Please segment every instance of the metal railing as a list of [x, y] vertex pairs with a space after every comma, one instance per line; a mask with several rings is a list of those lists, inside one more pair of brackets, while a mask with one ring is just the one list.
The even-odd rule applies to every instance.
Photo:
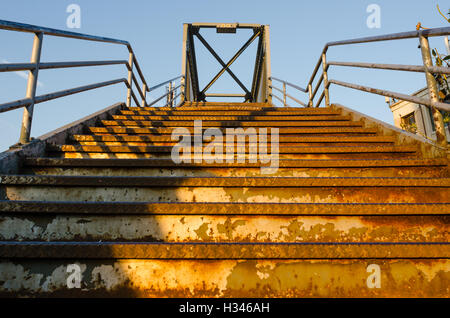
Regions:
[[282, 83], [282, 89], [279, 88], [269, 84], [269, 88], [273, 89], [282, 93], [283, 97], [281, 98], [276, 95], [272, 93], [270, 93], [270, 95], [278, 100], [283, 103], [283, 106], [288, 106], [287, 102], [287, 98], [289, 98], [293, 100], [302, 106], [308, 107], [306, 106], [309, 106], [296, 98], [292, 96], [287, 93], [287, 86], [293, 87], [294, 88], [304, 93], [308, 92], [304, 89], [296, 85], [286, 81], [273, 77], [270, 78], [273, 80]]
[[163, 82], [150, 88], [149, 87], [149, 91], [154, 91], [161, 87], [162, 87], [167, 84], [169, 84], [166, 88], [166, 92], [159, 97], [155, 99], [146, 106], [152, 106], [158, 102], [166, 97], [166, 103], [163, 107], [169, 106], [172, 107], [178, 106], [178, 105], [184, 101], [182, 101], [181, 100], [179, 104], [175, 104], [177, 99], [181, 94], [181, 89], [178, 93], [177, 90], [182, 86], [181, 82], [176, 86], [172, 83], [174, 82], [182, 79], [182, 75], [178, 76]]
[[[450, 112], [450, 104], [441, 102], [438, 95], [438, 88], [436, 80], [433, 74], [450, 74], [450, 69], [446, 67], [433, 66], [429, 44], [428, 37], [446, 36], [450, 35], [450, 27], [430, 29], [360, 38], [342, 41], [330, 42], [325, 45], [321, 53], [317, 63], [307, 84], [307, 88], [302, 88], [282, 80], [272, 77], [272, 79], [283, 83], [283, 89], [272, 87], [283, 94], [283, 98], [273, 95], [286, 106], [286, 97], [289, 97], [301, 105], [307, 107], [318, 107], [325, 98], [325, 106], [330, 106], [330, 101], [329, 88], [331, 84], [371, 93], [428, 106], [432, 109], [433, 118], [436, 130], [436, 142], [443, 147], [447, 145], [445, 129], [442, 115], [440, 110]], [[410, 39], [412, 38], [418, 38], [420, 43], [423, 65], [408, 65], [388, 64], [366, 63], [327, 61], [326, 54], [330, 47], [336, 46], [375, 42], [405, 39]], [[414, 72], [420, 72], [425, 74], [429, 94], [430, 98], [422, 98], [385, 90], [340, 81], [328, 78], [328, 70], [331, 65], [336, 66], [391, 70]], [[308, 102], [304, 103], [294, 98], [286, 93], [286, 86], [290, 86], [304, 93], [308, 93]], [[313, 89], [313, 84], [322, 65], [322, 71]], [[315, 99], [321, 86], [323, 89], [316, 102]]]
[[[131, 98], [138, 105], [147, 106], [146, 97], [146, 93], [150, 91], [132, 47], [129, 42], [116, 39], [101, 37], [26, 24], [0, 20], [0, 29], [13, 31], [34, 33], [34, 39], [30, 63], [16, 63], [0, 64], [0, 72], [25, 71], [29, 71], [28, 80], [25, 98], [1, 104], [0, 105], [0, 113], [24, 107], [24, 111], [20, 136], [19, 143], [24, 144], [30, 142], [30, 136], [34, 105], [40, 103], [62, 97], [86, 91], [120, 83], [124, 83], [127, 88], [126, 106], [131, 106]], [[44, 35], [107, 43], [117, 44], [126, 46], [129, 53], [128, 60], [79, 61], [67, 62], [63, 62], [41, 63], [41, 52]], [[39, 70], [48, 69], [67, 68], [97, 66], [113, 65], [124, 64], [128, 71], [127, 78], [120, 78], [64, 90], [44, 95], [36, 96], [36, 88]], [[139, 86], [139, 83], [134, 71], [135, 68], [142, 84], [142, 90]], [[140, 104], [133, 88], [133, 83], [141, 99]]]

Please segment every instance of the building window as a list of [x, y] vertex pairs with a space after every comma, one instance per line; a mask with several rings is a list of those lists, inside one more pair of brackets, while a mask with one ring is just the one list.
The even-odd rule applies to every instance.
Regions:
[[402, 117], [401, 118], [401, 125], [402, 129], [403, 129], [410, 132], [415, 133], [417, 132], [417, 126], [415, 118], [415, 113], [413, 112], [411, 113], [406, 115]]

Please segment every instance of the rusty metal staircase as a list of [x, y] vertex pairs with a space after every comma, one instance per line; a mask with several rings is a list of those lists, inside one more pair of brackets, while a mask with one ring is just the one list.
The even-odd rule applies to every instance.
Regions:
[[[406, 133], [338, 104], [331, 104], [327, 107], [277, 107], [266, 101], [243, 103], [188, 101], [185, 94], [180, 107], [148, 107], [145, 98], [141, 107], [119, 103], [26, 145], [10, 150], [0, 158], [0, 296], [43, 296], [210, 297], [448, 297], [450, 293], [450, 246], [449, 242], [450, 174], [446, 149]], [[202, 131], [214, 127], [223, 132], [228, 128], [277, 128], [279, 132], [278, 168], [270, 174], [261, 174], [262, 163], [248, 160], [227, 162], [173, 162], [171, 154], [176, 143], [171, 136], [175, 128], [184, 128], [192, 134], [197, 120], [202, 120]], [[240, 150], [247, 160], [254, 144], [249, 139]], [[76, 268], [80, 270], [79, 285], [69, 284]], [[266, 77], [265, 87], [272, 86], [271, 81]], [[267, 98], [273, 94], [268, 90], [262, 95]]]
[[[0, 202], [1, 255], [10, 260], [0, 263], [3, 283], [2, 294], [31, 295], [81, 295], [171, 297], [275, 297], [448, 296], [448, 245], [449, 177], [448, 160], [423, 158], [417, 146], [399, 146], [394, 136], [383, 136], [378, 129], [366, 127], [337, 108], [288, 109], [261, 104], [207, 104], [189, 104], [176, 108], [151, 108], [123, 107], [114, 115], [93, 127], [86, 127], [84, 134], [71, 135], [67, 145], [48, 145], [47, 157], [25, 158], [21, 174], [2, 176], [1, 183], [6, 199]], [[257, 163], [174, 164], [170, 157], [172, 127], [190, 126], [200, 117], [206, 126], [280, 127], [280, 157], [278, 173], [262, 177]], [[81, 289], [67, 289], [65, 276], [60, 272], [74, 262], [84, 270]], [[367, 268], [370, 264], [380, 265], [382, 287], [369, 289], [366, 284]], [[7, 285], [19, 280], [21, 284]]]

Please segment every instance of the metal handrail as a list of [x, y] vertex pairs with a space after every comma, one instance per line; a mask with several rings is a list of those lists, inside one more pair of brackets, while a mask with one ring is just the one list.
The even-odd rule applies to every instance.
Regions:
[[183, 76], [179, 75], [181, 76], [178, 76], [163, 82], [148, 89], [149, 92], [154, 90], [164, 85], [177, 80], [181, 78]]
[[[177, 92], [175, 91], [183, 85], [181, 84], [180, 84], [177, 86], [172, 88], [171, 85], [168, 91], [166, 93], [154, 100], [148, 104], [148, 107], [152, 106], [161, 100], [165, 97], [169, 98], [168, 99], [168, 101], [166, 105], [167, 107], [167, 104], [173, 104], [176, 99], [180, 94], [177, 95], [173, 98], [171, 97], [173, 92]], [[173, 83], [169, 80], [157, 85], [157, 86], [154, 87], [160, 87], [164, 85], [164, 84], [171, 83], [169, 84]], [[178, 78], [182, 77], [180, 76], [181, 77], [176, 77]]]
[[305, 93], [307, 93], [307, 90], [296, 85], [284, 80], [282, 80], [272, 76], [272, 77], [269, 78], [276, 81], [277, 81], [292, 87], [296, 89]]
[[[112, 38], [96, 36], [80, 33], [50, 28], [44, 27], [28, 24], [4, 20], [0, 20], [0, 29], [23, 32], [34, 33], [40, 33], [48, 35], [69, 38], [92, 41], [108, 43], [126, 45], [130, 53], [134, 54], [131, 44], [127, 41]], [[133, 64], [135, 64], [142, 81], [146, 84], [145, 78], [142, 72], [137, 60], [135, 56], [133, 56]]]
[[306, 93], [308, 92], [307, 90], [289, 82], [284, 80], [279, 79], [275, 77], [270, 77], [269, 79], [277, 81], [282, 83], [283, 84], [283, 88], [281, 89], [275, 86], [269, 84], [269, 88], [275, 89], [283, 94], [283, 99], [280, 99], [278, 96], [274, 95], [270, 95], [276, 98], [282, 102], [284, 106], [288, 106], [287, 103], [286, 99], [289, 98], [293, 100], [299, 104], [300, 105], [307, 107], [309, 105], [307, 105], [301, 101], [287, 93], [287, 86], [293, 87], [294, 88], [302, 92]]
[[[374, 69], [395, 70], [399, 71], [420, 72], [425, 72], [426, 70], [425, 66], [417, 65], [412, 65], [390, 64], [367, 63], [347, 62], [328, 61], [327, 65], [344, 66], [353, 67]], [[450, 68], [446, 67], [430, 66], [426, 68], [433, 73], [446, 74], [450, 74]]]
[[[446, 135], [442, 115], [438, 110], [450, 111], [450, 105], [439, 101], [436, 81], [433, 74], [450, 74], [450, 68], [444, 67], [434, 66], [432, 62], [428, 40], [428, 37], [443, 36], [450, 35], [450, 27], [439, 28], [420, 30], [368, 37], [326, 43], [313, 70], [307, 85], [307, 91], [299, 87], [273, 77], [271, 78], [283, 82], [283, 90], [275, 88], [283, 93], [283, 100], [279, 100], [286, 105], [286, 97], [290, 97], [286, 92], [286, 85], [288, 85], [309, 94], [308, 107], [314, 107], [314, 100], [321, 85], [323, 82], [323, 89], [315, 106], [318, 107], [325, 98], [325, 105], [330, 107], [329, 90], [329, 86], [332, 84], [376, 94], [416, 103], [430, 107], [433, 113], [433, 118], [435, 122], [437, 143], [442, 146], [447, 146]], [[330, 47], [335, 46], [374, 42], [397, 40], [419, 38], [422, 56], [423, 65], [409, 65], [350, 62], [326, 61], [326, 53]], [[403, 94], [340, 81], [332, 79], [328, 79], [328, 70], [331, 65], [336, 66], [365, 68], [415, 72], [420, 72], [425, 74], [430, 98], [428, 99]], [[311, 88], [319, 70], [322, 65], [322, 72], [314, 88]]]
[[[39, 70], [48, 69], [68, 68], [75, 67], [93, 66], [114, 65], [121, 64], [128, 65], [128, 62], [125, 60], [111, 60], [109, 61], [86, 61], [64, 62], [42, 63], [39, 64]], [[0, 64], [0, 72], [23, 71], [36, 69], [36, 65], [32, 63], [7, 63], [5, 64]]]
[[[27, 90], [25, 98], [18, 100], [0, 104], [0, 113], [24, 107], [24, 112], [19, 143], [24, 144], [30, 142], [30, 136], [34, 105], [43, 102], [70, 95], [123, 82], [127, 88], [127, 98], [126, 102], [127, 106], [131, 106], [131, 99], [139, 106], [139, 101], [134, 93], [133, 82], [142, 100], [141, 105], [146, 106], [146, 94], [149, 90], [148, 86], [137, 59], [129, 42], [121, 40], [78, 33], [10, 21], [0, 20], [0, 29], [13, 31], [33, 33], [35, 34], [33, 45], [32, 55], [30, 63], [8, 63], [0, 64], [0, 72], [29, 71]], [[44, 35], [54, 36], [84, 40], [117, 44], [126, 46], [129, 53], [129, 60], [78, 61], [66, 62], [53, 62], [41, 63], [41, 52], [43, 39]], [[39, 96], [36, 96], [37, 77], [40, 70], [66, 68], [97, 66], [117, 65], [120, 64], [125, 65], [128, 71], [128, 79], [122, 78], [68, 89]], [[143, 85], [141, 89], [133, 70], [134, 66]]]
[[[307, 107], [307, 105], [301, 101], [292, 96], [287, 93], [285, 87], [283, 88], [285, 89], [281, 89], [272, 85], [269, 85], [269, 88], [275, 89], [283, 94], [283, 100], [280, 99], [284, 106], [287, 106], [286, 100], [286, 96], [287, 97], [293, 100], [299, 104], [303, 106]], [[278, 98], [277, 96], [274, 97]]]
[[[34, 104], [36, 104], [51, 100], [70, 95], [77, 93], [86, 91], [98, 88], [116, 84], [122, 82], [127, 83], [126, 78], [119, 79], [92, 84], [64, 90], [52, 93], [42, 95], [34, 97]], [[33, 101], [30, 97], [25, 99], [22, 99], [0, 105], [0, 112], [4, 112], [12, 110], [30, 105]]]

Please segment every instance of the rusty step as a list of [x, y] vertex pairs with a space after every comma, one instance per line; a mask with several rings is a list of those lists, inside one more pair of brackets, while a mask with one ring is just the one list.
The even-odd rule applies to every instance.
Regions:
[[320, 177], [316, 178], [300, 177], [117, 177], [113, 176], [109, 177], [83, 176], [21, 175], [0, 175], [0, 185], [10, 185], [23, 186], [32, 185], [73, 186], [93, 186], [126, 187], [140, 186], [145, 187], [263, 187], [267, 188], [276, 187], [429, 187], [446, 188], [450, 187], [450, 178], [425, 178], [365, 177]]
[[[116, 141], [70, 141], [69, 145], [84, 146], [96, 146], [107, 147], [111, 146], [130, 147], [138, 146], [139, 147], [161, 146], [172, 147], [179, 143], [176, 141], [169, 141], [163, 142], [157, 141], [149, 142], [141, 141], [137, 142], [131, 141], [124, 142]], [[337, 140], [336, 141], [314, 142], [279, 142], [277, 147], [281, 150], [286, 148], [328, 146], [371, 146], [375, 145], [390, 146], [394, 145], [394, 142], [384, 142], [380, 141], [370, 142], [351, 142], [349, 141], [342, 143]], [[259, 143], [246, 140], [244, 143], [239, 140], [236, 142], [231, 144], [230, 148], [243, 147], [249, 148], [248, 147], [257, 149], [261, 147]], [[215, 147], [219, 147], [225, 150], [226, 144], [226, 139], [222, 138], [217, 140], [209, 141], [203, 143], [204, 146]], [[270, 151], [270, 139], [267, 144]]]
[[302, 177], [155, 177], [115, 176], [117, 177], [82, 176], [26, 175], [7, 175], [1, 177], [0, 184], [3, 188], [2, 199], [17, 200], [40, 200], [45, 199], [51, 201], [96, 201], [175, 202], [282, 202], [291, 203], [299, 202], [310, 203], [375, 203], [379, 202], [394, 203], [445, 203], [450, 202], [449, 178], [415, 178], [369, 177], [365, 178], [351, 177], [312, 178]]
[[447, 240], [450, 217], [450, 204], [321, 204], [315, 205], [311, 204], [233, 203], [168, 203], [92, 202], [0, 201], [0, 241], [61, 241], [80, 240], [85, 241], [152, 242], [156, 241], [171, 242], [370, 242], [442, 242]]
[[[450, 216], [392, 216], [297, 216], [249, 215], [195, 215], [191, 214], [165, 215], [136, 215], [132, 214], [106, 215], [54, 213], [36, 214], [0, 213], [0, 220], [4, 225], [0, 227], [0, 241], [42, 241], [65, 242], [74, 240], [88, 242], [104, 241], [121, 242], [228, 242], [232, 243], [251, 242], [329, 242], [356, 242], [368, 243], [391, 242], [448, 242]], [[199, 211], [193, 206], [194, 211]]]
[[[16, 259], [12, 261], [6, 259], [0, 262], [0, 279], [5, 282], [0, 288], [0, 296], [11, 297], [12, 291], [5, 286], [18, 286], [13, 292], [14, 297], [131, 297], [184, 298], [189, 297], [202, 298], [206, 297], [239, 298], [295, 297], [299, 298], [314, 297], [336, 298], [365, 297], [369, 298], [380, 297], [427, 297], [431, 298], [438, 297], [448, 298], [450, 275], [446, 269], [450, 266], [450, 259], [416, 259], [412, 258], [398, 259], [393, 258], [373, 259], [322, 259], [224, 260], [189, 260], [115, 259], [78, 259], [72, 258], [56, 259], [37, 259]], [[67, 289], [67, 272], [73, 272], [73, 264], [78, 264], [82, 270], [81, 288]], [[373, 268], [378, 268], [382, 278], [380, 288], [375, 288], [367, 283], [373, 275]], [[18, 281], [34, 282], [26, 285], [18, 284]]]
[[[164, 185], [150, 185], [146, 182], [136, 182], [140, 185], [130, 186], [127, 182], [117, 183], [112, 186], [104, 179], [106, 177], [94, 177], [101, 181], [85, 182], [85, 186], [70, 184], [66, 181], [55, 181], [56, 185], [48, 182], [29, 184], [24, 183], [3, 185], [1, 199], [26, 201], [31, 200], [68, 201], [96, 201], [103, 202], [107, 201], [158, 202], [255, 202], [318, 203], [377, 203], [381, 202], [392, 203], [449, 203], [450, 192], [447, 186], [420, 186], [406, 185], [402, 186], [380, 182], [371, 186], [363, 183], [343, 184], [324, 184], [320, 186], [311, 186], [307, 184], [292, 186], [263, 186], [255, 187], [254, 185], [240, 186], [204, 184], [190, 185], [175, 185], [175, 182], [169, 182]], [[136, 177], [122, 177], [127, 180]], [[67, 176], [59, 176], [63, 179]]]
[[351, 116], [334, 115], [330, 116], [319, 115], [313, 116], [233, 116], [229, 115], [223, 116], [215, 116], [195, 115], [191, 116], [175, 115], [161, 116], [151, 115], [147, 116], [139, 115], [112, 115], [112, 119], [119, 121], [192, 121], [197, 120], [208, 121], [225, 122], [234, 121], [241, 122], [256, 121], [260, 122], [283, 121], [351, 121]]
[[[191, 101], [187, 101], [177, 108], [192, 107], [194, 106], [199, 107], [212, 106], [227, 107], [231, 108], [236, 107], [242, 107], [240, 106], [249, 107], [274, 107], [272, 104], [263, 102], [249, 102], [245, 103], [239, 102], [205, 102]], [[281, 107], [277, 107], [275, 108], [279, 108]]]
[[4, 215], [24, 216], [33, 215], [78, 215], [82, 217], [89, 215], [120, 216], [135, 215], [143, 216], [154, 215], [207, 215], [242, 216], [246, 215], [291, 216], [406, 216], [414, 215], [421, 216], [448, 216], [450, 212], [450, 203], [285, 203], [231, 202], [110, 202], [44, 201], [20, 201], [0, 200], [0, 212]]
[[[354, 143], [358, 142], [361, 143], [395, 143], [395, 137], [391, 136], [315, 136], [295, 136], [283, 135], [278, 137], [278, 141], [282, 143]], [[176, 143], [170, 135], [72, 135], [69, 139], [79, 142], [141, 142], [146, 143], [163, 142], [167, 143], [169, 142]], [[226, 140], [226, 136], [222, 138], [218, 137], [214, 141]], [[271, 142], [271, 135], [267, 134], [267, 141]]]
[[[261, 167], [245, 167], [245, 165], [238, 166], [218, 167], [211, 165], [205, 167], [201, 166], [158, 167], [154, 166], [141, 167], [137, 166], [123, 167], [118, 166], [108, 167], [96, 167], [95, 164], [92, 166], [75, 166], [71, 167], [57, 166], [26, 166], [21, 169], [20, 174], [53, 175], [64, 175], [69, 176], [73, 175], [88, 176], [158, 176], [197, 177], [244, 177], [261, 176], [262, 172]], [[356, 166], [352, 167], [283, 167], [271, 172], [270, 176], [291, 177], [430, 177], [435, 178], [450, 177], [450, 171], [447, 169], [443, 169], [438, 166], [421, 166], [385, 167], [381, 166], [367, 167]], [[120, 159], [110, 159], [113, 160], [122, 160]]]
[[[287, 146], [279, 145], [279, 153], [283, 154], [319, 154], [342, 153], [355, 153], [359, 154], [366, 153], [415, 153], [418, 149], [414, 146], [386, 146], [382, 145], [360, 146], [308, 146]], [[171, 153], [173, 146], [129, 146], [125, 145], [121, 146], [108, 145], [101, 143], [98, 145], [59, 145], [47, 144], [47, 151], [54, 152], [62, 151], [63, 152], [78, 152], [101, 153]], [[227, 149], [235, 153], [249, 153], [249, 151], [257, 153], [259, 146], [249, 146], [247, 143], [244, 150], [241, 146], [223, 147], [224, 157]], [[198, 149], [194, 146], [185, 148], [193, 153], [203, 151], [205, 147]], [[268, 145], [267, 149], [270, 154], [271, 146]]]
[[[289, 159], [312, 160], [361, 159], [412, 159], [417, 157], [416, 152], [396, 152], [346, 152], [322, 153], [318, 152], [312, 153], [281, 153], [277, 156], [269, 157], [272, 155], [264, 156], [257, 156], [256, 161], [274, 162], [277, 160]], [[57, 151], [55, 152], [47, 152], [47, 155], [52, 157], [67, 158], [118, 159], [172, 159], [171, 152], [82, 152], [65, 152]], [[194, 161], [198, 163], [209, 161], [236, 161], [241, 160], [244, 162], [255, 160], [254, 155], [243, 153], [238, 154], [218, 156], [214, 155], [203, 155], [202, 159], [194, 154], [180, 155], [180, 159], [187, 162]]]
[[[168, 111], [181, 111], [185, 110], [190, 111], [253, 111], [264, 111], [291, 112], [306, 113], [321, 112], [315, 108], [308, 108], [286, 107], [275, 107], [269, 104], [261, 104], [255, 105], [247, 104], [243, 105], [242, 103], [231, 104], [217, 103], [218, 104], [202, 105], [194, 105], [190, 106], [184, 105], [176, 108], [172, 107], [129, 107], [124, 109], [134, 111], [138, 110], [151, 111], [161, 111], [159, 110]], [[330, 111], [331, 109], [322, 108], [326, 111]]]
[[380, 243], [303, 243], [298, 242], [292, 243], [177, 243], [158, 242], [128, 243], [104, 242], [26, 242], [0, 241], [0, 258], [28, 258], [45, 258], [114, 259], [238, 259], [341, 259], [357, 258], [361, 259], [392, 258], [450, 258], [450, 243], [444, 242], [410, 243], [396, 243], [392, 242]]
[[[362, 127], [363, 123], [360, 121], [204, 121], [201, 126], [206, 127], [265, 127], [269, 128], [278, 127]], [[194, 121], [150, 121], [112, 120], [102, 120], [101, 124], [105, 126], [134, 127], [194, 127]]]
[[117, 113], [124, 115], [149, 116], [184, 116], [188, 117], [195, 116], [272, 116], [277, 117], [281, 116], [285, 117], [290, 116], [294, 116], [298, 117], [303, 116], [337, 116], [341, 115], [341, 111], [337, 110], [330, 110], [323, 108], [318, 108], [314, 110], [302, 111], [273, 111], [255, 110], [251, 111], [247, 110], [233, 110], [223, 111], [191, 110], [184, 109], [164, 110], [142, 110], [141, 108], [135, 109], [126, 108], [126, 109], [121, 110]]
[[[201, 207], [191, 204], [192, 211], [188, 214], [166, 215], [156, 215], [148, 213], [141, 215], [117, 211], [99, 215], [75, 212], [70, 214], [57, 212], [36, 214], [11, 212], [0, 213], [0, 241], [40, 241], [65, 242], [74, 240], [79, 241], [150, 242], [268, 242], [320, 242], [324, 243], [343, 242], [361, 242], [366, 243], [389, 242], [444, 242], [448, 241], [450, 215], [441, 215], [415, 216], [411, 215], [367, 216], [283, 216], [267, 214], [261, 215], [210, 215], [201, 214]], [[97, 205], [101, 209], [106, 207]], [[76, 205], [83, 209], [82, 205]]]
[[253, 114], [257, 112], [275, 112], [280, 114], [289, 113], [293, 113], [301, 115], [304, 114], [341, 114], [341, 111], [336, 109], [318, 108], [290, 108], [268, 107], [254, 107], [242, 106], [234, 107], [212, 106], [206, 107], [179, 107], [175, 108], [165, 107], [132, 107], [124, 108], [125, 111], [142, 112], [142, 111], [147, 112], [161, 111], [174, 113], [183, 112], [199, 112], [197, 113], [206, 112], [242, 112], [240, 113], [250, 112]]
[[[188, 163], [183, 162], [178, 164], [169, 159], [88, 159], [90, 158], [82, 159], [60, 158], [40, 157], [36, 158], [28, 157], [23, 160], [23, 166], [54, 167], [136, 167], [155, 167], [159, 168], [178, 167], [184, 167], [193, 169], [207, 167], [221, 167], [225, 168], [229, 167], [244, 168], [261, 167], [261, 162], [254, 163], [246, 162], [242, 163], [236, 162], [225, 162], [221, 163], [213, 162], [212, 163], [204, 162], [200, 165], [194, 162]], [[333, 160], [329, 159], [321, 160], [284, 159], [280, 159], [279, 163], [279, 167], [293, 168], [297, 167], [302, 168], [316, 168], [320, 167], [329, 168], [363, 167], [422, 167], [427, 166], [446, 167], [448, 163], [445, 158], [435, 159], [365, 159], [361, 160], [351, 159], [345, 159]]]
[[[375, 128], [368, 128], [358, 127], [323, 127], [309, 128], [305, 127], [295, 128], [283, 127], [279, 128], [279, 135], [288, 134], [292, 134], [301, 135], [305, 134], [310, 135], [317, 135], [330, 134], [334, 135], [351, 134], [375, 134], [379, 131]], [[112, 126], [110, 127], [87, 127], [85, 131], [96, 134], [140, 134], [161, 135], [171, 135], [174, 129], [169, 127], [149, 127], [145, 128], [129, 127], [120, 127]], [[185, 127], [186, 130], [193, 134], [194, 132], [194, 127]], [[224, 134], [226, 133], [226, 128], [218, 127], [220, 131]], [[203, 127], [202, 132], [208, 128]], [[270, 134], [270, 130], [268, 130], [269, 136]]]
[[[230, 163], [225, 162], [221, 163], [205, 163], [200, 165], [195, 163], [183, 163], [177, 164], [169, 159], [81, 159], [59, 158], [26, 158], [23, 163], [21, 174], [65, 175], [130, 176], [211, 176], [226, 177], [230, 176], [243, 177], [261, 175], [261, 163], [240, 163], [236, 162]], [[278, 171], [271, 175], [280, 176], [307, 177], [343, 177], [347, 176], [376, 177], [449, 177], [450, 172], [444, 159], [408, 160], [403, 159], [383, 160], [357, 160], [353, 159], [331, 160], [308, 160], [280, 159]]]

